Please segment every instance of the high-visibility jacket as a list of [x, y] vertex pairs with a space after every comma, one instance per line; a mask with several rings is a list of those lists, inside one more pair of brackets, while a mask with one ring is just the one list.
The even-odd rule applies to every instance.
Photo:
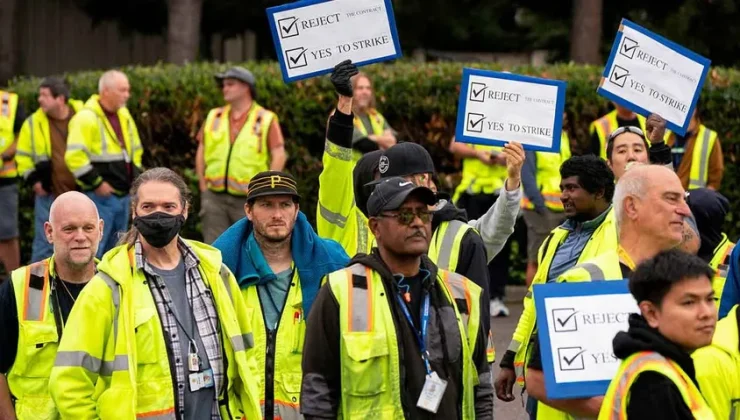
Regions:
[[352, 149], [338, 146], [327, 139], [325, 143], [325, 150], [322, 158], [323, 169], [319, 177], [319, 189], [316, 220], [318, 236], [334, 240], [340, 244], [350, 257], [360, 253], [370, 254], [375, 239], [368, 225], [368, 219], [356, 205], [355, 200], [353, 180], [353, 171], [355, 163], [353, 160]]
[[209, 190], [216, 192], [227, 192], [232, 195], [243, 196], [247, 194], [248, 184], [252, 177], [258, 173], [269, 170], [270, 164], [270, 157], [268, 141], [268, 134], [273, 121], [277, 118], [274, 113], [253, 102], [246, 118], [246, 122], [234, 141], [231, 143], [230, 130], [230, 105], [223, 107], [212, 109], [207, 116], [204, 127], [204, 138], [205, 177]]
[[[384, 134], [384, 128], [386, 125], [386, 121], [383, 115], [374, 108], [371, 108], [366, 111], [371, 124], [372, 133], [369, 133], [359, 116], [355, 115], [353, 122], [354, 127], [358, 130], [365, 136], [372, 134], [377, 136]], [[356, 163], [361, 157], [362, 153], [356, 150], [353, 150], [353, 159]]]
[[[731, 242], [726, 235], [727, 234], [722, 233], [722, 239], [719, 244], [715, 249], [713, 253], [713, 257], [709, 264], [712, 269], [715, 270], [715, 275], [712, 283], [717, 301], [721, 302], [722, 295], [727, 278], [730, 262], [730, 257], [735, 246], [735, 243]], [[719, 304], [718, 302], [717, 309], [719, 310]]]
[[717, 132], [714, 131], [701, 124], [694, 140], [693, 152], [691, 158], [691, 163], [688, 190], [707, 187], [709, 164], [709, 160], [717, 139]]
[[739, 306], [735, 305], [731, 310], [728, 315], [717, 323], [711, 345], [699, 349], [692, 353], [697, 379], [702, 394], [714, 413], [716, 420], [740, 420], [740, 342], [738, 332], [737, 311]]
[[[26, 180], [35, 169], [38, 164], [51, 160], [52, 145], [51, 144], [51, 129], [48, 118], [44, 110], [40, 108], [26, 119], [21, 129], [18, 139], [16, 158], [18, 173]], [[77, 113], [83, 106], [82, 101], [70, 99], [67, 104]]]
[[[641, 373], [648, 372], [655, 372], [668, 378], [680, 392], [684, 401], [691, 411], [696, 420], [715, 420], [714, 415], [691, 378], [685, 373], [677, 363], [655, 352], [644, 351], [634, 354], [623, 360], [607, 391], [599, 413], [598, 420], [627, 420], [627, 409], [629, 400], [630, 388]], [[666, 402], [656, 401], [656, 406]]]
[[54, 419], [60, 417], [49, 393], [48, 385], [58, 346], [60, 329], [63, 329], [61, 315], [51, 300], [54, 287], [50, 280], [56, 276], [54, 268], [54, 256], [12, 272], [12, 281], [16, 301], [19, 330], [17, 353], [13, 364], [7, 375], [8, 385], [11, 393], [16, 400], [15, 405], [16, 416], [19, 420], [28, 419]]
[[[339, 418], [393, 419], [405, 418], [401, 400], [402, 388], [399, 360], [399, 348], [394, 320], [388, 299], [373, 291], [385, 290], [381, 276], [370, 268], [360, 264], [354, 264], [348, 268], [330, 274], [328, 280], [332, 292], [339, 305], [341, 341], [340, 356], [342, 392]], [[472, 359], [480, 325], [480, 288], [466, 278], [455, 273], [440, 269], [436, 280], [455, 312], [462, 341], [463, 372], [462, 395], [462, 419], [475, 419], [475, 402], [474, 387], [481, 382]], [[459, 305], [455, 302], [466, 302]]]
[[[81, 187], [86, 190], [94, 189], [103, 181], [107, 182], [120, 194], [127, 194], [131, 184], [138, 174], [142, 164], [143, 149], [136, 125], [128, 109], [124, 107], [117, 111], [124, 139], [119, 139], [107, 118], [100, 104], [98, 95], [92, 95], [81, 110], [70, 119], [65, 162]], [[87, 182], [82, 180], [94, 170], [97, 174], [96, 178]]]
[[[568, 134], [563, 130], [561, 136], [560, 153], [542, 152], [536, 152], [536, 179], [538, 187], [544, 199], [546, 207], [552, 211], [563, 212], [563, 205], [560, 199], [561, 192], [560, 189], [560, 167], [562, 163], [571, 157], [571, 153]], [[522, 208], [532, 210], [536, 207], [525, 195], [522, 199]]]
[[[14, 126], [18, 103], [18, 94], [0, 90], [0, 154], [2, 154], [11, 147], [15, 140]], [[15, 160], [11, 159], [7, 161], [0, 162], [0, 178], [16, 178], [18, 174], [16, 168]]]
[[[65, 334], [61, 341], [50, 380], [50, 392], [63, 418], [135, 419], [140, 418], [175, 419], [174, 365], [170, 365], [167, 346], [157, 309], [143, 270], [135, 265], [134, 248], [123, 245], [108, 252], [98, 267], [98, 273], [80, 294], [67, 322], [68, 328], [76, 334]], [[257, 419], [260, 415], [255, 377], [246, 350], [253, 345], [246, 306], [234, 276], [222, 265], [220, 252], [210, 246], [192, 241], [184, 241], [200, 259], [199, 271], [217, 309], [224, 357], [224, 389], [217, 397], [223, 419]]]
[[[546, 284], [552, 262], [559, 248], [569, 235], [570, 231], [562, 227], [558, 227], [553, 230], [540, 247], [538, 254], [538, 268], [531, 285], [523, 301], [523, 309], [508, 350], [516, 353], [514, 364], [518, 384], [524, 386], [526, 371], [529, 360], [532, 338], [536, 324], [536, 313], [532, 291], [535, 284]], [[617, 235], [613, 209], [610, 209], [599, 227], [595, 230], [579, 256], [576, 265], [581, 264], [597, 256], [617, 248]]]
[[[507, 177], [507, 171], [505, 165], [488, 165], [475, 158], [463, 158], [462, 177], [460, 183], [456, 189], [452, 199], [453, 202], [457, 202], [460, 196], [464, 193], [472, 195], [481, 194], [493, 194], [504, 186], [505, 181]], [[496, 146], [490, 146], [471, 144], [470, 146], [476, 150], [484, 150], [488, 152], [502, 152], [503, 148]]]
[[[299, 402], [302, 377], [302, 357], [306, 326], [306, 319], [303, 309], [302, 292], [298, 270], [294, 270], [293, 276], [282, 312], [279, 319], [276, 332], [268, 332], [264, 320], [258, 286], [251, 286], [242, 290], [254, 337], [255, 346], [249, 350], [248, 356], [256, 361], [255, 379], [259, 387], [259, 399], [263, 415], [264, 415], [266, 406], [271, 405], [274, 419], [292, 420], [300, 418]], [[273, 389], [271, 401], [266, 401], [266, 387]]]
[[[610, 134], [619, 127], [617, 119], [617, 111], [614, 110], [594, 121], [590, 124], [589, 131], [591, 135], [595, 132], [597, 133], [600, 143], [600, 155], [603, 159], [607, 159], [606, 151], [607, 139]], [[646, 118], [641, 115], [637, 114], [637, 118], [639, 123], [640, 128], [646, 135]]]

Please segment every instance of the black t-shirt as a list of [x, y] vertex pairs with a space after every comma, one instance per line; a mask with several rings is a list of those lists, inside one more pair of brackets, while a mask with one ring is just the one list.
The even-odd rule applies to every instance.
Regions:
[[[0, 286], [0, 335], [3, 339], [3, 343], [0, 347], [0, 373], [7, 373], [10, 369], [15, 361], [17, 350], [19, 337], [18, 312], [14, 289], [11, 281], [5, 281]], [[62, 322], [66, 323], [67, 319], [75, 301], [86, 284], [86, 283], [81, 284], [58, 281], [55, 293], [56, 297], [52, 297], [52, 307], [57, 307], [56, 300], [58, 297], [58, 305], [62, 318]], [[52, 282], [56, 279], [50, 279]]]
[[[400, 291], [403, 292], [407, 289], [409, 294], [405, 295], [410, 299], [407, 302], [407, 306], [417, 329], [420, 328], [421, 311], [423, 300], [423, 285], [422, 283], [427, 274], [426, 272], [420, 271], [417, 275], [405, 278], [398, 282]], [[403, 285], [408, 286], [408, 289], [404, 288]]]

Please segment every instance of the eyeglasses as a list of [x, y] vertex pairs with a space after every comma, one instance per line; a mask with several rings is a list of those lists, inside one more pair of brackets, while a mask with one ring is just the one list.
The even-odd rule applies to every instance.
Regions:
[[645, 138], [644, 132], [640, 129], [636, 127], [632, 126], [624, 126], [616, 129], [609, 135], [607, 139], [607, 143], [611, 142], [618, 136], [626, 132], [627, 132], [639, 135], [641, 138]]
[[428, 223], [431, 221], [433, 213], [426, 209], [419, 209], [415, 211], [410, 209], [403, 209], [394, 214], [381, 214], [376, 217], [396, 218], [400, 224], [405, 225], [411, 225], [417, 216], [424, 223]]

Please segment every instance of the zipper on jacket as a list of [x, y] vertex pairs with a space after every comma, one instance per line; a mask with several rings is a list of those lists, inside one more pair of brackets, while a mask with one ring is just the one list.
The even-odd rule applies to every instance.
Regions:
[[265, 369], [264, 382], [265, 391], [264, 396], [264, 411], [263, 418], [270, 420], [274, 419], [275, 411], [274, 394], [275, 372], [274, 373], [275, 363], [276, 341], [283, 312], [288, 300], [292, 286], [295, 284], [295, 281], [291, 278], [286, 295], [285, 301], [282, 308], [279, 313], [277, 318], [277, 322], [273, 331], [270, 330], [266, 322], [263, 301], [258, 289], [257, 293], [264, 322], [267, 339], [266, 344]]

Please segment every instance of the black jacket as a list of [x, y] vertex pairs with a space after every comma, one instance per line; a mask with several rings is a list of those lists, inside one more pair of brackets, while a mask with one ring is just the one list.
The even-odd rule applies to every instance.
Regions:
[[[453, 309], [436, 282], [437, 268], [428, 258], [422, 256], [422, 267], [431, 273], [422, 283], [422, 288], [430, 292], [431, 311], [428, 328], [428, 351], [432, 368], [448, 384], [437, 414], [432, 414], [417, 408], [416, 404], [425, 380], [426, 372], [414, 332], [401, 311], [397, 297], [397, 281], [375, 250], [371, 255], [359, 254], [349, 264], [359, 263], [370, 267], [382, 275], [385, 295], [390, 305], [399, 347], [399, 364], [402, 394], [401, 398], [406, 419], [462, 419], [462, 340]], [[302, 366], [304, 375], [301, 396], [301, 411], [308, 420], [336, 418], [341, 405], [340, 352], [340, 307], [327, 282], [320, 290], [308, 319]], [[480, 327], [476, 347], [473, 351], [473, 358], [481, 383], [475, 390], [476, 398], [475, 407], [478, 419], [493, 419], [493, 392], [489, 367], [486, 358], [486, 335]]]
[[[631, 420], [647, 419], [652, 420], [693, 420], [693, 416], [689, 408], [685, 403], [679, 390], [670, 379], [656, 372], [646, 372], [639, 375], [630, 388], [627, 410], [627, 417]], [[653, 351], [677, 363], [698, 387], [695, 375], [694, 365], [691, 356], [678, 346], [661, 335], [657, 330], [650, 327], [641, 315], [631, 314], [629, 320], [629, 330], [625, 332], [618, 332], [613, 341], [614, 353], [617, 358], [624, 359], [635, 353], [643, 351]]]

